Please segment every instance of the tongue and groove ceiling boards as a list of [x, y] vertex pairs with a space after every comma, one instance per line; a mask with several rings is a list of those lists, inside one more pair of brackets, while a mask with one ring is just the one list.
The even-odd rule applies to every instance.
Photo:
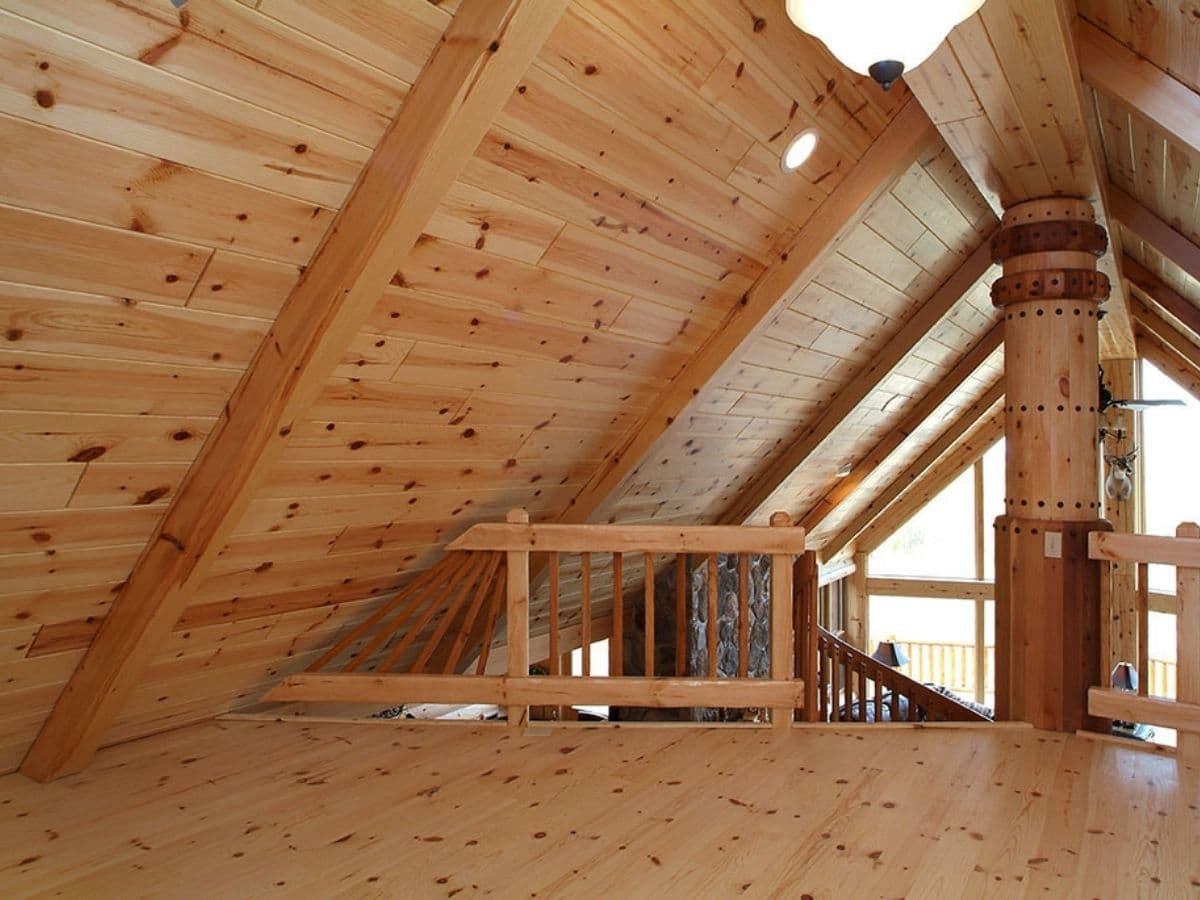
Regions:
[[[522, 504], [540, 519], [557, 515], [608, 452], [843, 179], [907, 99], [902, 90], [886, 96], [850, 76], [765, 2], [760, 15], [703, 3], [647, 5], [630, 21], [626, 3], [574, 4], [491, 127], [406, 260], [395, 260], [390, 285], [307, 415], [297, 419], [279, 464], [271, 468], [104, 740], [118, 740], [210, 715], [254, 699], [265, 681], [303, 664], [404, 575], [432, 563], [448, 534]], [[130, 573], [257, 348], [451, 20], [452, 11], [417, 0], [355, 7], [315, 0], [265, 0], [257, 5], [195, 0], [179, 13], [154, 0], [49, 5], [9, 0], [1, 5], [3, 168], [4, 482], [21, 488], [5, 494], [2, 555], [7, 692], [0, 694], [4, 768], [16, 765]], [[826, 138], [806, 174], [784, 177], [775, 163], [789, 135], [812, 123]]]
[[[180, 12], [162, 0], [0, 1], [0, 331], [0, 504], [0, 770], [16, 767], [94, 638], [143, 660], [139, 678], [120, 652], [101, 684], [130, 686], [112, 729], [92, 725], [80, 743], [123, 740], [254, 703], [267, 685], [307, 664], [470, 525], [524, 505], [535, 520], [733, 522], [785, 508], [810, 528], [816, 546], [844, 543], [907, 483], [977, 438], [1001, 389], [1002, 350], [986, 287], [992, 275], [984, 246], [997, 225], [991, 161], [962, 139], [961, 117], [898, 84], [889, 94], [848, 72], [787, 20], [780, 0], [562, 0], [538, 38], [498, 41], [497, 62], [524, 47], [529, 56], [460, 154], [407, 205], [413, 237], [400, 252], [346, 254], [378, 283], [357, 318], [339, 315], [320, 255], [346, 243], [347, 199], [399, 114], [436, 130], [434, 106], [405, 103], [466, 1], [191, 0]], [[1121, 235], [1135, 278], [1139, 335], [1187, 365], [1174, 312], [1142, 293], [1164, 284], [1186, 301], [1192, 286], [1141, 243], [1153, 241], [1132, 223]], [[1070, 148], [1019, 173], [1065, 189], [1058, 166], [1093, 172], [1081, 112], [1059, 131]], [[1196, 224], [1111, 167], [1107, 178], [1169, 227], [1194, 240]], [[116, 596], [153, 604], [158, 619], [95, 637]], [[798, 173], [783, 174], [777, 161], [791, 136], [811, 125], [822, 135], [816, 154]], [[155, 584], [153, 560], [170, 559], [173, 539], [199, 557]], [[1011, 111], [1018, 98], [977, 97], [980, 81], [968, 79], [972, 115]], [[278, 366], [270, 390], [242, 373], [271, 367], [272, 354], [296, 354], [295, 378]], [[563, 573], [564, 622], [578, 622], [577, 571]], [[1044, 123], [1031, 119], [1009, 149], [1029, 149]], [[1006, 74], [1028, 63], [1005, 44]], [[533, 0], [488, 0], [492, 8], [533, 6]], [[959, 88], [950, 77], [938, 84], [937, 103]], [[239, 414], [272, 426], [226, 427]], [[1108, 151], [1109, 116], [1094, 124]], [[596, 591], [611, 575], [597, 560]], [[294, 313], [307, 290], [311, 317]], [[303, 333], [307, 356], [287, 341]]]

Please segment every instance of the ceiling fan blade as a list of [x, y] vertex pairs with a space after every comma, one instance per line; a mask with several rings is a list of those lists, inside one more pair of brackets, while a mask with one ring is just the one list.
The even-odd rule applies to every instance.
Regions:
[[1110, 405], [1133, 410], [1143, 410], [1161, 407], [1181, 407], [1186, 405], [1183, 400], [1176, 399], [1156, 400], [1132, 400], [1117, 400], [1111, 401]]

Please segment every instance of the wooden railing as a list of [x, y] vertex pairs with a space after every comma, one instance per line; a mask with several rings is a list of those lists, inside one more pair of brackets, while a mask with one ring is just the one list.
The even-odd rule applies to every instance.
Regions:
[[[786, 514], [776, 512], [769, 527], [568, 526], [530, 524], [524, 511], [514, 510], [506, 523], [476, 525], [448, 546], [447, 561], [409, 585], [319, 659], [308, 673], [291, 676], [264, 696], [263, 700], [382, 704], [437, 703], [492, 703], [507, 707], [509, 725], [519, 728], [528, 721], [530, 707], [592, 704], [616, 706], [770, 709], [771, 722], [779, 728], [791, 724], [794, 710], [805, 706], [805, 681], [795, 675], [792, 558], [804, 554], [804, 529], [792, 527]], [[770, 677], [749, 677], [750, 613], [749, 560], [752, 554], [770, 556]], [[740, 561], [736, 608], [738, 672], [722, 678], [717, 668], [719, 615], [718, 557], [735, 555]], [[674, 674], [666, 676], [657, 672], [654, 575], [665, 558], [676, 570]], [[579, 638], [570, 644], [586, 647], [592, 642], [592, 623], [606, 612], [611, 622], [610, 677], [592, 677], [585, 651], [583, 675], [574, 677], [561, 671], [562, 632], [569, 626]], [[641, 568], [644, 676], [625, 676], [622, 656], [626, 623], [626, 557]], [[689, 672], [687, 623], [693, 560], [700, 560], [706, 576], [705, 670], [700, 676]], [[547, 572], [547, 616], [543, 629], [545, 655], [531, 653], [531, 566]], [[484, 675], [501, 605], [506, 617], [505, 675]], [[452, 674], [477, 646], [480, 650], [474, 676]], [[569, 566], [575, 573], [569, 607], [561, 573]], [[547, 659], [549, 675], [530, 675], [530, 663]], [[597, 560], [607, 561], [604, 580], [594, 577]]]
[[931, 721], [991, 721], [988, 717], [954, 698], [945, 695], [881, 663], [822, 628], [817, 635], [817, 720], [835, 722]]
[[[1091, 715], [1115, 720], [1144, 723], [1175, 729], [1179, 732], [1177, 748], [1181, 756], [1200, 759], [1200, 526], [1191, 522], [1179, 525], [1173, 537], [1104, 532], [1092, 532], [1089, 541], [1089, 556], [1102, 566], [1101, 586], [1111, 596], [1111, 562], [1132, 562], [1138, 565], [1138, 670], [1141, 675], [1138, 694], [1111, 689], [1107, 682], [1089, 689], [1088, 711]], [[1148, 568], [1152, 563], [1176, 567], [1177, 588], [1176, 597], [1176, 701], [1149, 696], [1148, 618], [1150, 607]], [[1105, 622], [1100, 622], [1103, 647], [1100, 657], [1106, 667], [1110, 655]], [[1109, 605], [1105, 601], [1100, 607], [1106, 611]]]

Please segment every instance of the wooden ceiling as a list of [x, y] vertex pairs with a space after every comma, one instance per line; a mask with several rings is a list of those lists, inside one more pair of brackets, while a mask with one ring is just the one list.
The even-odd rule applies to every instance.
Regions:
[[[887, 93], [851, 74], [787, 21], [779, 0], [645, 0], [574, 0], [407, 253], [387, 262], [394, 275], [315, 402], [294, 426], [105, 740], [124, 740], [253, 703], [268, 683], [304, 665], [404, 579], [436, 562], [447, 539], [519, 505], [539, 520], [600, 515], [622, 521], [727, 522], [753, 487], [759, 514], [779, 507], [808, 522], [816, 546], [851, 538], [879, 495], [937, 447], [949, 453], [987, 413], [1003, 367], [979, 249], [997, 224], [987, 185], [937, 136], [865, 192], [851, 178], [899, 116], [924, 118], [904, 84]], [[407, 0], [348, 5], [330, 0], [192, 0], [179, 12], [163, 0], [0, 1], [0, 321], [0, 406], [0, 771], [16, 767], [147, 545], [239, 382], [460, 5]], [[1090, 87], [1108, 179], [1194, 243], [1200, 228], [1196, 153], [1118, 100]], [[1195, 89], [1195, 27], [1185, 15], [1159, 17], [1155, 29], [1114, 24], [1125, 4], [1080, 2], [1085, 18]], [[748, 301], [762, 314], [665, 421], [654, 419], [700, 358], [715, 354]], [[1200, 303], [1200, 283], [1127, 228], [1122, 249], [1184, 298]], [[788, 140], [806, 126], [820, 131], [819, 152], [797, 173], [783, 174], [777, 161]], [[871, 365], [899, 341], [905, 351], [892, 366]], [[649, 450], [620, 460], [640, 435]]]

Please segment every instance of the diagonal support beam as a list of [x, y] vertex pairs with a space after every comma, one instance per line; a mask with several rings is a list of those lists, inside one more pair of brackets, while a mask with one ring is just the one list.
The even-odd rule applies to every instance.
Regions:
[[873, 473], [912, 434], [956, 391], [966, 382], [1001, 345], [1003, 340], [1003, 324], [998, 322], [966, 353], [944, 377], [926, 393], [897, 426], [891, 429], [867, 455], [853, 466], [849, 475], [837, 481], [823, 497], [815, 503], [800, 520], [808, 535], [814, 533], [823, 521]]
[[967, 433], [961, 441], [929, 469], [859, 535], [856, 544], [856, 552], [870, 554], [977, 461], [1004, 436], [1004, 414], [997, 411], [980, 422]]
[[[1109, 189], [1111, 208], [1113, 214], [1123, 226], [1193, 278], [1200, 282], [1200, 247], [1119, 187], [1110, 184]], [[1129, 261], [1127, 257], [1122, 265], [1127, 265]], [[1133, 279], [1127, 270], [1126, 277]]]
[[[977, 186], [996, 211], [1022, 201], [1053, 195], [1084, 198], [1096, 204], [1097, 222], [1110, 229], [1111, 247], [1120, 246], [1119, 236], [1108, 222], [1105, 170], [1094, 137], [1094, 109], [1084, 99], [1073, 32], [1077, 18], [1070, 0], [989, 0], [978, 12], [959, 25], [927, 61], [904, 78]], [[1118, 258], [1109, 252], [1099, 263], [1114, 287], [1101, 326], [1101, 358], [1131, 358], [1135, 351]]]
[[874, 203], [937, 139], [936, 132], [918, 105], [909, 101], [807, 223], [789, 249], [765, 271], [710, 338], [677, 375], [648, 414], [632, 428], [605, 460], [558, 520], [565, 523], [583, 523], [602, 514], [607, 504], [616, 499], [622, 486], [656, 442], [677, 418], [683, 417], [700, 391], [741, 359], [742, 352], [766, 329], [775, 315], [810, 282], [846, 236], [860, 222]]
[[990, 415], [1003, 396], [1004, 386], [1003, 379], [999, 379], [983, 396], [969, 407], [950, 424], [929, 447], [828, 542], [822, 549], [822, 558], [831, 559], [869, 527], [874, 520], [907, 489], [914, 483], [950, 449], [960, 442], [971, 429], [986, 416]]
[[854, 410], [875, 390], [974, 286], [991, 270], [990, 241], [985, 240], [950, 276], [885, 345], [866, 367], [841, 389], [825, 409], [754, 481], [722, 517], [721, 524], [741, 524], [755, 515], [784, 481], [791, 476]]
[[567, 0], [492, 0], [463, 4], [368, 163], [357, 184], [263, 342], [100, 629], [27, 754], [21, 771], [43, 781], [84, 768], [100, 745], [104, 735], [236, 525], [261, 480], [278, 457], [295, 424], [302, 419], [418, 237], [567, 6]]
[[1139, 298], [1135, 298], [1132, 310], [1137, 324], [1144, 331], [1154, 336], [1193, 366], [1200, 368], [1200, 348], [1157, 312]]
[[1139, 355], [1152, 363], [1175, 381], [1200, 402], [1200, 367], [1195, 366], [1186, 358], [1180, 355], [1169, 345], [1153, 334], [1143, 328], [1139, 324], [1136, 328]]
[[1080, 66], [1084, 81], [1149, 119], [1176, 141], [1195, 152], [1200, 154], [1200, 95], [1089, 22], [1080, 20], [1077, 31]]
[[[1200, 340], [1200, 309], [1135, 260], [1127, 256], [1122, 263], [1127, 277], [1135, 292], [1151, 300], [1180, 322]], [[1138, 318], [1137, 305], [1134, 305], [1134, 317]]]

